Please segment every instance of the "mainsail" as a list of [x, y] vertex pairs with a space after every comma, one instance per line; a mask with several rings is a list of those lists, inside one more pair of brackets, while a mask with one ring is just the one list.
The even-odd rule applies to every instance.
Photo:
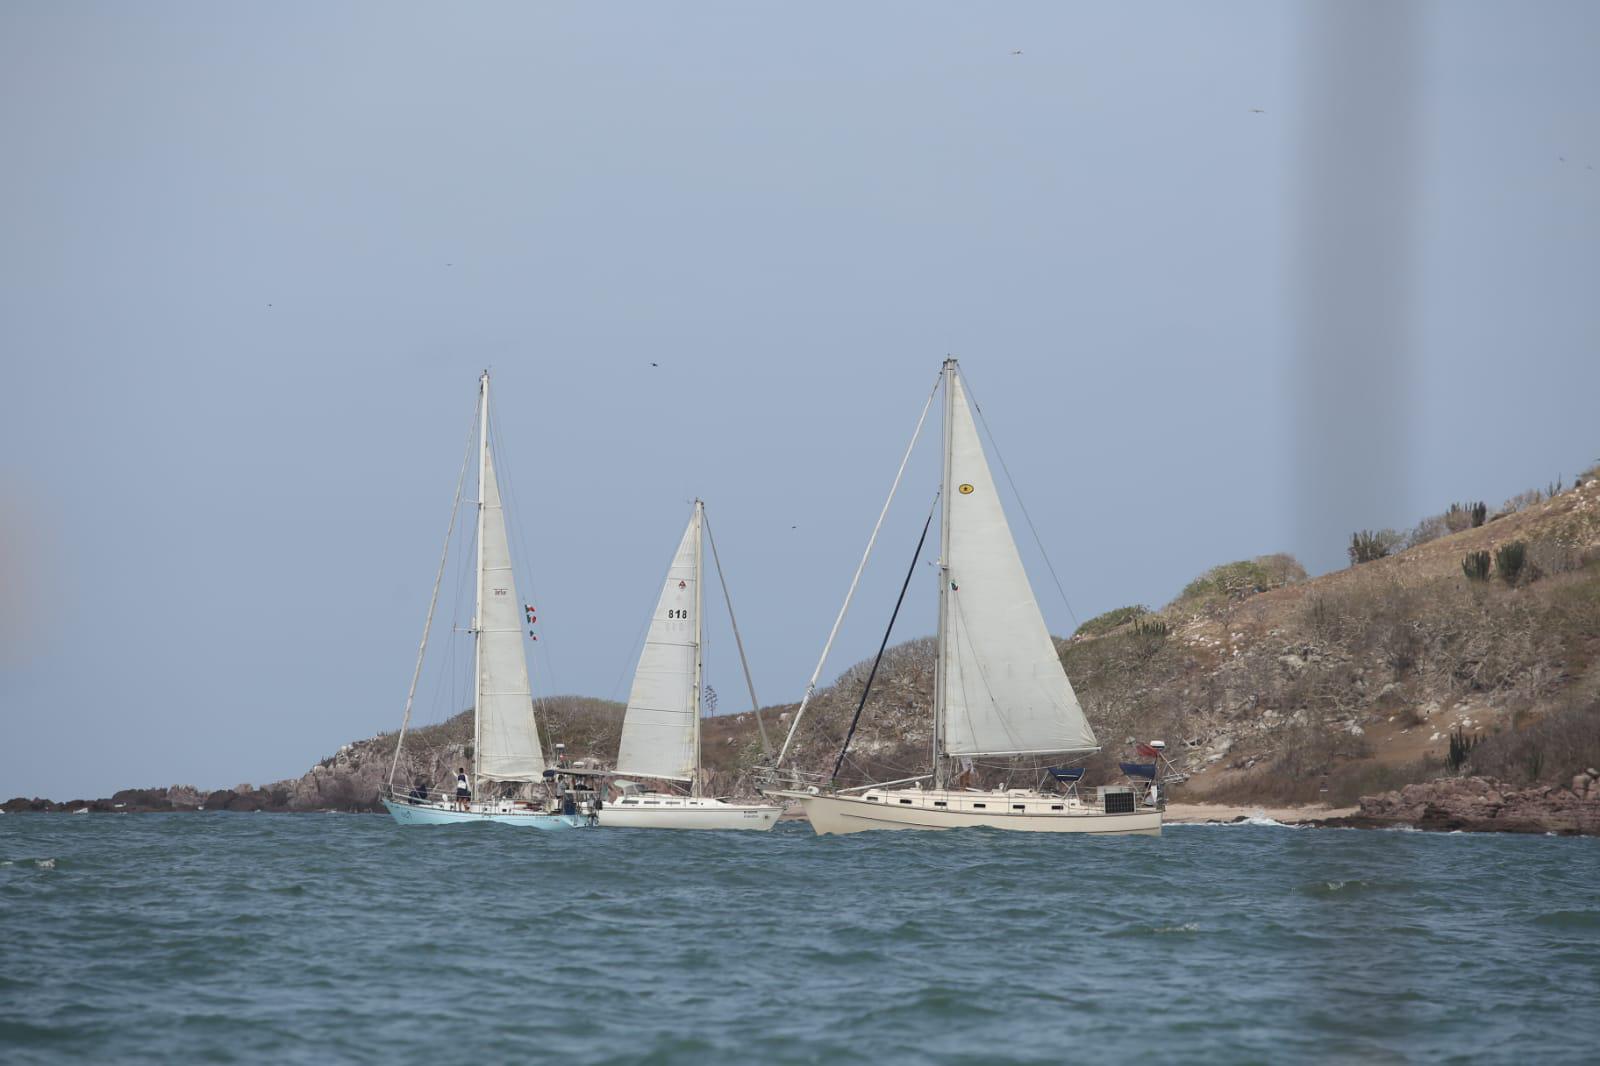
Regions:
[[1066, 675], [1023, 568], [990, 471], [959, 373], [952, 370], [945, 379], [948, 390], [945, 497], [947, 532], [945, 587], [943, 591], [943, 753], [953, 756], [1050, 754], [1094, 749], [1098, 744]]
[[[490, 449], [482, 447], [478, 621], [477, 626], [477, 732], [476, 765], [478, 777], [489, 780], [527, 781], [540, 779], [547, 765], [538, 735], [523, 644], [523, 609], [515, 588], [503, 508]], [[487, 402], [480, 417], [488, 418]]]
[[701, 512], [698, 503], [670, 565], [635, 673], [623, 724], [616, 773], [625, 775], [691, 781], [698, 763], [696, 744], [699, 707], [697, 696], [699, 551]]

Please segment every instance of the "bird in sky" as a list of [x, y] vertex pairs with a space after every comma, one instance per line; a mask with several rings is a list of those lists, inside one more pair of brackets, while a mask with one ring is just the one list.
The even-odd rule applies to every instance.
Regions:
[[659, 363], [655, 362], [651, 362], [650, 365], [652, 367], [659, 367]]
[[1019, 56], [1023, 54], [1023, 51], [1020, 49], [1013, 49], [1010, 54], [1014, 56]]
[[1264, 109], [1260, 108], [1250, 108], [1251, 112], [1259, 114], [1265, 113]]

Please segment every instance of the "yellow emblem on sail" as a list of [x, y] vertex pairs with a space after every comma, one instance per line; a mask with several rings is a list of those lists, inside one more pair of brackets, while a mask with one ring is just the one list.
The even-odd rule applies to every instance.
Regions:
[[963, 483], [958, 487], [958, 491], [962, 494], [971, 494], [974, 490], [974, 486], [969, 483]]

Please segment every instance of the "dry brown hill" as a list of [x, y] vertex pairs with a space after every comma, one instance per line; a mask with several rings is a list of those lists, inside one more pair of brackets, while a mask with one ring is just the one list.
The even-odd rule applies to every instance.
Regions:
[[[1193, 775], [1181, 798], [1250, 802], [1328, 802], [1338, 805], [1413, 782], [1475, 771], [1515, 785], [1559, 784], [1600, 761], [1600, 473], [1597, 467], [1570, 490], [1524, 494], [1493, 515], [1466, 507], [1426, 520], [1407, 535], [1377, 534], [1362, 542], [1390, 554], [1312, 579], [1287, 555], [1227, 563], [1199, 576], [1166, 608], [1127, 607], [1090, 620], [1060, 645], [1067, 670], [1105, 748], [1091, 763], [1091, 777], [1112, 778], [1134, 739], [1167, 739], [1173, 760]], [[857, 783], [925, 772], [930, 744], [933, 641], [923, 637], [888, 649], [840, 782]], [[295, 809], [370, 808], [388, 771], [395, 736], [388, 734], [347, 745], [298, 779], [204, 796], [206, 803]], [[797, 736], [793, 765], [816, 774], [830, 771], [872, 664], [862, 661], [818, 693]], [[562, 741], [572, 758], [612, 759], [616, 750], [622, 706], [581, 696], [546, 700], [541, 718], [547, 744]], [[707, 719], [702, 739], [716, 794], [748, 794], [763, 756], [752, 714]], [[470, 714], [411, 734], [399, 779], [439, 781], [470, 756]], [[763, 709], [772, 740], [781, 743], [796, 707], [790, 703]], [[144, 796], [139, 805], [200, 803], [194, 789]], [[1030, 779], [1036, 769], [994, 766], [981, 770], [988, 782]]]
[[[1130, 607], [1092, 620], [1062, 646], [1063, 660], [1105, 748], [1091, 769], [1109, 777], [1135, 739], [1166, 738], [1178, 763], [1193, 774], [1184, 798], [1352, 803], [1361, 795], [1458, 771], [1474, 770], [1517, 783], [1558, 782], [1600, 761], [1600, 480], [1591, 473], [1579, 487], [1551, 494], [1526, 494], [1474, 528], [1470, 507], [1423, 521], [1392, 554], [1310, 580], [1293, 560], [1280, 555], [1219, 566], [1198, 578], [1160, 612]], [[926, 638], [890, 649], [841, 780], [852, 782], [921, 772], [927, 763], [933, 646]], [[801, 732], [798, 764], [807, 770], [829, 770], [871, 664], [861, 662], [818, 695]], [[747, 769], [756, 759], [752, 724], [730, 722], [709, 753], [729, 771]], [[1489, 570], [1481, 581], [1468, 576], [1462, 560], [1485, 551]], [[1449, 761], [1452, 735], [1479, 746], [1452, 767]], [[793, 712], [790, 705], [768, 710], [775, 719]], [[1001, 780], [1007, 771], [993, 767], [986, 777]]]

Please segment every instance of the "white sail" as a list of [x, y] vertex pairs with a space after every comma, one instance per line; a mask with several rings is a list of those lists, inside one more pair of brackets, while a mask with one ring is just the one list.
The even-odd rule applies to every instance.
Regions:
[[523, 607], [517, 595], [510, 559], [504, 513], [490, 449], [482, 448], [479, 615], [477, 621], [477, 774], [485, 780], [534, 781], [541, 777], [547, 765], [537, 731], [523, 642]]
[[697, 506], [670, 565], [635, 673], [625, 714], [616, 773], [651, 778], [691, 780], [697, 767], [696, 730], [699, 710], [697, 697], [698, 621], [698, 553], [700, 510]]
[[946, 385], [951, 390], [947, 448], [948, 473], [944, 503], [948, 522], [947, 587], [944, 591], [943, 750], [948, 756], [1049, 754], [1094, 749], [1098, 744], [1067, 678], [1023, 568], [989, 469], [959, 373], [950, 373]]

